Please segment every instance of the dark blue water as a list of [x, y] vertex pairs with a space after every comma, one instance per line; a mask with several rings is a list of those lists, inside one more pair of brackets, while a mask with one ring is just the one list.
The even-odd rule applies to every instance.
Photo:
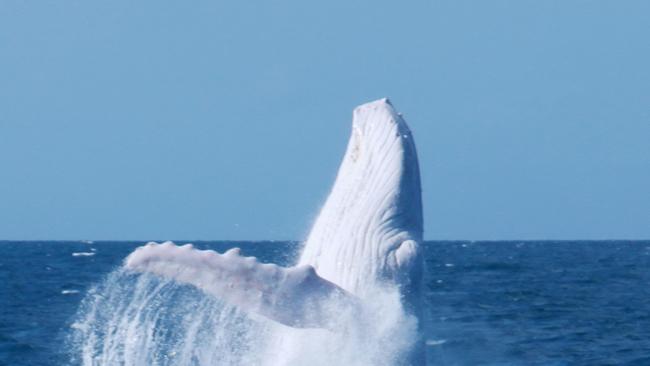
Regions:
[[[426, 272], [424, 288], [428, 363], [432, 365], [650, 365], [650, 241], [608, 242], [427, 242], [425, 248]], [[70, 365], [70, 350], [65, 343], [75, 314], [86, 291], [119, 265], [124, 257], [142, 242], [0, 242], [0, 365]], [[205, 242], [196, 246], [221, 251], [239, 245], [245, 255], [255, 255], [266, 261], [290, 263], [297, 244], [284, 242], [239, 243]], [[89, 257], [72, 253], [95, 253]]]

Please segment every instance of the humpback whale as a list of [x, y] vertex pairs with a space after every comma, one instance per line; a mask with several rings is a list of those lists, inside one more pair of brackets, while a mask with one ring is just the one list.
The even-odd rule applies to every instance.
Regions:
[[[420, 316], [420, 290], [423, 265], [420, 246], [422, 239], [422, 210], [419, 166], [413, 136], [405, 121], [388, 100], [384, 98], [354, 108], [351, 136], [333, 186], [303, 246], [302, 252], [295, 266], [286, 267], [260, 262], [254, 257], [243, 257], [236, 247], [222, 254], [209, 250], [198, 250], [190, 244], [178, 246], [170, 242], [160, 244], [150, 243], [137, 249], [125, 259], [124, 266], [129, 270], [151, 273], [191, 285], [248, 313], [262, 316], [296, 331], [275, 337], [275, 348], [281, 353], [300, 348], [302, 333], [315, 329], [328, 335], [353, 333], [345, 324], [353, 319], [369, 319], [358, 333], [372, 332], [369, 323], [387, 316], [386, 310], [376, 305], [388, 298], [396, 299], [404, 313], [404, 319], [414, 320], [416, 335], [403, 345], [393, 360], [375, 360], [377, 364], [415, 365], [424, 363], [424, 349], [418, 323]], [[288, 357], [278, 358], [273, 364], [291, 364]], [[375, 310], [374, 319], [366, 314]]]

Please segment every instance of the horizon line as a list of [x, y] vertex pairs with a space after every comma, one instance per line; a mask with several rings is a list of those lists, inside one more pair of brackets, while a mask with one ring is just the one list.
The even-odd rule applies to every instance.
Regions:
[[[192, 240], [184, 239], [0, 239], [0, 243], [5, 242], [78, 242], [82, 243], [111, 242], [164, 242], [169, 241], [177, 243], [208, 242], [231, 242], [235, 243], [246, 242], [256, 242], [260, 243], [265, 242], [302, 242], [305, 240], [287, 239], [190, 239]], [[590, 242], [641, 241], [650, 241], [650, 238], [633, 238], [635, 239], [623, 238], [589, 239], [580, 238], [578, 239], [425, 239], [421, 242], [585, 242], [592, 241]]]

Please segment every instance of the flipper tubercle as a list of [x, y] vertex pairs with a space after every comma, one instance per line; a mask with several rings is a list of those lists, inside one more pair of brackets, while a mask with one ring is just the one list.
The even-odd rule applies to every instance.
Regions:
[[222, 254], [209, 250], [197, 250], [190, 244], [177, 246], [170, 242], [159, 244], [151, 242], [135, 250], [125, 259], [124, 267], [133, 271], [150, 273], [194, 286], [208, 294], [223, 300], [244, 310], [262, 315], [287, 326], [302, 328], [331, 328], [333, 324], [327, 324], [332, 303], [353, 305], [356, 301], [354, 297], [336, 285], [318, 276], [312, 266], [283, 267], [268, 263], [260, 263], [255, 257], [241, 257], [239, 248], [233, 248]]

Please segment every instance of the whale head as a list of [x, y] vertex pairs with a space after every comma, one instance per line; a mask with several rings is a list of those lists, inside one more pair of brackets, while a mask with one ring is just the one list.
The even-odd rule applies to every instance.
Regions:
[[403, 118], [394, 108], [387, 98], [360, 105], [354, 110], [351, 135], [333, 187], [315, 222], [305, 243], [300, 263], [312, 265], [320, 276], [359, 296], [374, 283], [394, 283], [407, 290], [418, 285], [421, 274], [421, 262], [419, 244], [422, 240], [422, 211], [420, 177], [416, 151], [412, 134]]

